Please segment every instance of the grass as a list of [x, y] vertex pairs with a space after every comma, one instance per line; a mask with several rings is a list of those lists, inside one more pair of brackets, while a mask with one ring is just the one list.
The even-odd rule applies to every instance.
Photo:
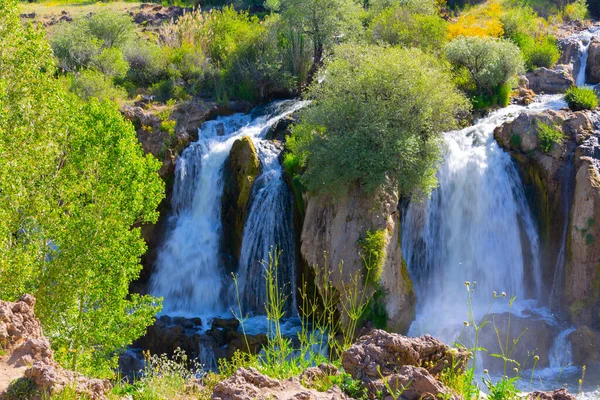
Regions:
[[60, 16], [62, 11], [67, 11], [73, 17], [84, 15], [102, 10], [108, 10], [125, 13], [134, 9], [138, 9], [142, 2], [125, 2], [121, 1], [106, 3], [91, 1], [84, 1], [78, 0], [70, 1], [57, 1], [37, 3], [19, 3], [20, 12], [25, 14], [35, 12], [37, 16], [32, 20], [39, 21], [46, 17], [49, 17], [53, 15]]
[[590, 110], [595, 109], [598, 105], [598, 98], [594, 89], [588, 88], [582, 88], [573, 86], [566, 91], [564, 99], [568, 104], [570, 109], [574, 111]]
[[553, 126], [541, 123], [538, 127], [538, 134], [540, 141], [540, 146], [543, 152], [547, 153], [551, 152], [556, 144], [562, 143], [563, 139], [563, 134], [560, 130]]

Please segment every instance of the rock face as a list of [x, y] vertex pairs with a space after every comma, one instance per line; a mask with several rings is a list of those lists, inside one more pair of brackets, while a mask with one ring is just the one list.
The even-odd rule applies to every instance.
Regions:
[[[50, 395], [60, 392], [67, 386], [73, 387], [77, 394], [86, 396], [94, 400], [106, 398], [106, 393], [111, 389], [108, 381], [96, 379], [89, 379], [80, 374], [71, 371], [65, 370], [54, 361], [49, 341], [43, 334], [40, 322], [34, 315], [35, 298], [30, 295], [25, 295], [16, 303], [0, 301], [0, 348], [6, 351], [6, 361], [0, 356], [0, 363], [6, 362], [11, 367], [17, 368], [25, 366], [24, 377], [18, 379], [30, 379], [42, 393]], [[2, 396], [2, 388], [0, 388], [0, 399]]]
[[528, 394], [527, 399], [530, 400], [576, 400], [576, 397], [568, 392], [566, 388], [562, 388], [556, 390], [552, 392], [548, 392], [536, 391]]
[[[600, 316], [597, 311], [600, 304], [600, 222], [600, 152], [599, 135], [592, 122], [598, 117], [592, 112], [546, 111], [538, 114], [521, 115], [516, 119], [496, 129], [494, 135], [500, 146], [511, 152], [521, 169], [525, 185], [532, 188], [534, 210], [538, 218], [542, 240], [549, 249], [554, 249], [554, 253], [548, 252], [551, 256], [546, 263], [544, 282], [555, 282], [559, 304], [564, 304], [572, 322], [577, 325], [586, 325], [595, 330], [600, 329]], [[538, 132], [540, 123], [552, 124], [557, 129], [563, 132], [563, 142], [554, 146], [551, 152], [545, 153], [541, 150]], [[565, 223], [568, 227], [565, 272], [555, 281], [552, 276], [557, 255], [555, 250], [561, 247]]]
[[464, 369], [468, 360], [467, 351], [454, 349], [450, 350], [444, 343], [427, 335], [417, 338], [410, 338], [380, 330], [374, 330], [370, 333], [362, 337], [343, 354], [342, 363], [344, 370], [367, 386], [370, 392], [376, 394], [379, 390], [388, 395], [388, 385], [393, 391], [402, 387], [407, 387], [402, 396], [407, 399], [436, 398], [444, 396], [454, 397], [452, 392], [436, 379], [445, 367], [454, 366], [458, 369]]
[[600, 362], [600, 333], [592, 330], [583, 324], [570, 334], [568, 338], [572, 346], [572, 360], [575, 365], [588, 365]]
[[536, 93], [555, 94], [564, 92], [575, 83], [573, 76], [573, 65], [556, 65], [553, 69], [539, 68], [526, 74], [526, 76], [529, 82], [529, 89], [533, 90]]
[[350, 399], [336, 386], [325, 392], [321, 392], [303, 387], [298, 380], [294, 378], [284, 381], [279, 381], [261, 374], [253, 368], [246, 369], [240, 368], [234, 375], [219, 383], [215, 387], [213, 391], [212, 399], [217, 400], [256, 400], [279, 399], [332, 400], [337, 400]]
[[586, 83], [595, 84], [600, 82], [600, 42], [597, 38], [593, 38], [589, 46], [588, 51], [588, 59], [586, 67]]
[[237, 266], [237, 261], [240, 255], [242, 243], [244, 224], [254, 181], [260, 174], [260, 163], [256, 149], [250, 137], [245, 136], [235, 141], [223, 168], [224, 183], [221, 208], [223, 225], [223, 231], [222, 240], [225, 252], [233, 256], [231, 271]]
[[[385, 294], [383, 301], [387, 315], [387, 324], [386, 329], [397, 332], [405, 332], [414, 316], [415, 296], [411, 279], [401, 253], [399, 236], [398, 205], [398, 194], [382, 193], [374, 197], [363, 196], [357, 188], [344, 199], [333, 200], [322, 197], [308, 197], [301, 237], [301, 254], [306, 263], [315, 270], [317, 287], [322, 291], [323, 273], [330, 273], [329, 280], [336, 290], [341, 293], [342, 299], [349, 282], [355, 274], [362, 274], [364, 269], [359, 242], [368, 231], [383, 231], [385, 239], [384, 249], [385, 255], [379, 286]], [[371, 285], [366, 288], [367, 294], [373, 293], [374, 289]], [[343, 263], [342, 272], [337, 266]], [[326, 264], [329, 272], [324, 272]], [[327, 259], [325, 264], [324, 253]]]

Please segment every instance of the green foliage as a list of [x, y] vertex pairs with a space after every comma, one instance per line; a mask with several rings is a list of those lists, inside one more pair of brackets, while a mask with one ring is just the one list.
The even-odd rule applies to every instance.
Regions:
[[378, 188], [398, 185], [404, 195], [416, 190], [428, 191], [436, 185], [435, 174], [440, 155], [440, 133], [456, 126], [455, 115], [468, 109], [467, 102], [452, 84], [450, 75], [434, 57], [427, 56], [417, 49], [383, 48], [374, 46], [345, 45], [338, 47], [335, 58], [328, 63], [325, 70], [326, 78], [323, 83], [311, 85], [307, 97], [315, 101], [300, 113], [301, 123], [293, 128], [292, 141], [288, 142], [289, 148], [305, 169], [302, 175], [307, 189], [313, 192], [342, 195], [357, 184], [367, 193], [374, 193]]
[[378, 287], [375, 292], [373, 296], [370, 300], [361, 319], [360, 325], [367, 321], [371, 322], [375, 328], [382, 329], [386, 329], [388, 320], [388, 316], [385, 303], [385, 292], [382, 287]]
[[95, 100], [85, 103], [62, 90], [54, 76], [55, 68], [51, 51], [40, 28], [22, 28], [16, 4], [9, 0], [0, 0], [0, 41], [6, 45], [0, 55], [0, 218], [0, 298], [13, 301], [27, 291], [37, 297], [36, 314], [41, 320], [46, 334], [50, 337], [57, 361], [77, 370], [104, 376], [112, 376], [118, 351], [143, 334], [158, 309], [159, 300], [148, 296], [129, 295], [129, 285], [140, 273], [139, 257], [145, 252], [145, 244], [136, 225], [157, 220], [156, 208], [163, 196], [163, 185], [157, 173], [160, 164], [150, 156], [144, 156], [131, 123], [124, 120], [115, 104]]
[[124, 78], [129, 69], [129, 65], [125, 59], [121, 50], [117, 48], [104, 48], [93, 62], [96, 69], [108, 77], [113, 78]]
[[580, 21], [586, 19], [588, 12], [588, 7], [587, 0], [576, 0], [572, 3], [567, 5], [566, 6], [563, 12], [563, 19], [566, 21]]
[[[66, 71], [73, 71], [93, 65], [104, 49], [113, 48], [121, 48], [134, 38], [134, 26], [130, 17], [125, 14], [109, 11], [100, 11], [90, 16], [79, 17], [72, 22], [62, 22], [51, 30], [50, 40], [54, 54], [58, 58], [60, 68]], [[116, 61], [115, 53], [108, 53], [103, 56], [99, 63], [108, 68], [107, 62]], [[116, 69], [122, 71], [122, 65]]]
[[582, 88], [574, 86], [566, 91], [564, 98], [568, 104], [570, 109], [574, 111], [590, 110], [595, 109], [598, 105], [598, 98], [594, 90], [590, 88]]
[[355, 36], [363, 30], [360, 22], [361, 6], [357, 0], [280, 0], [280, 8], [285, 24], [298, 33], [303, 32], [311, 39], [313, 54], [313, 71], [322, 64], [324, 54], [330, 51], [336, 37], [340, 40], [347, 40]]
[[36, 397], [40, 394], [36, 384], [33, 380], [24, 377], [15, 380], [11, 382], [2, 397], [5, 400], [29, 400]]
[[401, 45], [405, 47], [416, 47], [421, 49], [426, 52], [439, 52], [445, 44], [447, 32], [447, 22], [436, 13], [424, 14], [414, 11], [407, 5], [403, 5], [394, 8], [392, 7], [386, 9], [374, 18], [370, 27], [371, 35], [374, 41], [388, 43], [392, 45]]
[[552, 68], [559, 59], [561, 54], [556, 39], [552, 36], [546, 36], [540, 41], [535, 41], [530, 45], [523, 47], [521, 46], [528, 71], [539, 67]]
[[468, 70], [471, 79], [475, 86], [477, 95], [483, 95], [494, 96], [499, 88], [508, 83], [518, 74], [524, 72], [523, 58], [518, 47], [509, 40], [477, 37], [460, 37], [450, 42], [446, 47], [446, 54], [449, 61]]
[[541, 123], [538, 126], [538, 134], [540, 141], [540, 146], [543, 151], [547, 153], [553, 150], [555, 144], [560, 144], [563, 140], [563, 135], [562, 131], [553, 126]]
[[522, 140], [520, 135], [516, 134], [511, 135], [511, 136], [509, 141], [511, 146], [512, 147], [516, 149], [520, 149], [521, 147]]
[[121, 99], [126, 97], [126, 92], [121, 88], [116, 87], [108, 76], [100, 72], [93, 70], [85, 70], [72, 76], [70, 90], [86, 101], [92, 98], [103, 99], [108, 99], [112, 100]]
[[373, 231], [367, 230], [364, 237], [359, 242], [362, 253], [363, 262], [368, 272], [365, 276], [368, 276], [369, 281], [364, 283], [369, 284], [378, 285], [381, 277], [386, 256], [385, 246], [386, 244], [386, 229]]
[[367, 388], [365, 388], [359, 380], [353, 379], [351, 375], [345, 372], [341, 373], [331, 377], [331, 382], [336, 385], [338, 385], [343, 392], [352, 398], [359, 400], [368, 399], [368, 393]]
[[515, 400], [522, 397], [519, 396], [519, 391], [517, 388], [518, 377], [508, 378], [504, 377], [498, 381], [494, 384], [491, 377], [482, 379], [484, 383], [488, 389], [488, 398], [491, 400]]
[[163, 56], [163, 51], [161, 47], [149, 41], [141, 39], [132, 42], [124, 47], [124, 56], [129, 65], [129, 70], [126, 78], [135, 84], [142, 87], [147, 86], [164, 79], [168, 77], [167, 70], [167, 58]]

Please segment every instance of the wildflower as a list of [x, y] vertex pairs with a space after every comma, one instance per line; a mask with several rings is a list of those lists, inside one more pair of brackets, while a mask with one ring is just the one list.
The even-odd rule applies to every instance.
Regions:
[[533, 359], [534, 359], [535, 362], [538, 362], [540, 358], [538, 355], [535, 355]]
[[493, 291], [493, 297], [496, 298], [497, 296], [497, 292], [495, 291]]
[[506, 297], [507, 296], [505, 292], [502, 292], [501, 295], [502, 297]]
[[513, 367], [513, 371], [516, 373], [514, 374], [517, 374], [519, 373], [519, 369], [515, 367], [514, 369]]
[[483, 371], [484, 375], [488, 375], [489, 373], [488, 369], [484, 369]]
[[466, 328], [467, 327], [469, 326], [469, 322], [468, 321], [464, 321], [463, 324]]

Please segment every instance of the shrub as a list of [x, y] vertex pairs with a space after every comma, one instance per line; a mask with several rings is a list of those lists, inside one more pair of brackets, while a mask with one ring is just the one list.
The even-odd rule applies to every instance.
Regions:
[[588, 5], [586, 0], [575, 0], [574, 2], [566, 6], [563, 12], [563, 19], [566, 21], [578, 21], [586, 19], [588, 12]]
[[505, 39], [500, 39], [473, 37], [461, 37], [450, 42], [446, 47], [446, 54], [449, 61], [456, 65], [467, 69], [471, 79], [475, 86], [477, 95], [495, 96], [499, 88], [508, 83], [516, 75], [524, 71], [523, 58], [520, 50], [515, 44]]
[[119, 47], [123, 47], [126, 43], [134, 38], [134, 25], [130, 16], [124, 13], [107, 10], [101, 10], [84, 19], [87, 29], [91, 35], [101, 41], [104, 48]]
[[365, 237], [360, 240], [359, 244], [362, 251], [361, 255], [364, 263], [367, 270], [365, 274], [368, 278], [366, 283], [374, 284], [377, 285], [381, 277], [383, 265], [384, 265], [386, 255], [385, 248], [385, 230], [379, 230], [375, 231], [367, 230]]
[[50, 31], [49, 39], [54, 54], [58, 60], [60, 69], [70, 72], [89, 66], [101, 51], [101, 42], [96, 38], [90, 35], [87, 27], [79, 20], [71, 23], [63, 22]]
[[594, 90], [590, 88], [581, 88], [573, 86], [565, 93], [564, 99], [568, 104], [570, 109], [574, 111], [589, 110], [596, 108], [598, 105], [598, 98]]
[[521, 47], [524, 57], [526, 65], [528, 70], [532, 70], [539, 67], [543, 67], [550, 68], [554, 66], [559, 59], [561, 54], [555, 38], [550, 35], [545, 37], [540, 41], [533, 40], [525, 46]]
[[461, 37], [501, 37], [504, 32], [500, 18], [503, 10], [500, 4], [496, 1], [492, 0], [465, 12], [460, 15], [457, 21], [448, 26], [448, 35], [450, 39]]
[[125, 59], [121, 50], [117, 48], [106, 48], [97, 56], [93, 63], [98, 70], [109, 77], [114, 78], [124, 78], [129, 69], [129, 65]]
[[503, 37], [515, 40], [514, 39], [520, 35], [525, 35], [531, 37], [536, 35], [544, 24], [543, 20], [539, 18], [537, 13], [530, 6], [522, 6], [516, 5], [507, 9], [506, 9], [500, 17], [504, 33], [503, 32]]
[[309, 191], [343, 196], [356, 183], [368, 194], [382, 187], [393, 187], [396, 183], [405, 195], [417, 190], [428, 191], [435, 185], [435, 170], [440, 157], [440, 133], [456, 126], [455, 114], [468, 109], [466, 100], [455, 88], [448, 73], [435, 57], [428, 56], [417, 49], [387, 48], [359, 45], [343, 45], [337, 48], [335, 57], [326, 65], [325, 80], [320, 84], [313, 84], [308, 91], [308, 97], [315, 101], [300, 113], [301, 123], [293, 127], [292, 138], [288, 143], [291, 152], [298, 157], [304, 168], [303, 181]]
[[542, 123], [538, 125], [538, 134], [540, 141], [540, 146], [543, 151], [547, 153], [553, 150], [555, 144], [561, 143], [563, 139], [563, 134], [560, 130], [553, 126]]
[[405, 47], [416, 47], [420, 48], [424, 51], [437, 51], [441, 49], [445, 42], [447, 31], [446, 23], [437, 13], [431, 14], [422, 14], [414, 12], [407, 7], [398, 7], [396, 8], [388, 8], [374, 18], [370, 28], [372, 39], [376, 42], [385, 42], [394, 45], [401, 45]]
[[168, 77], [167, 68], [168, 59], [164, 55], [163, 50], [157, 45], [146, 40], [138, 40], [127, 45], [124, 49], [124, 55], [126, 60], [129, 64], [129, 70], [127, 76], [128, 79], [138, 86], [147, 86], [164, 79]]
[[73, 76], [70, 89], [81, 98], [85, 100], [88, 100], [92, 98], [116, 100], [126, 97], [126, 92], [121, 88], [115, 86], [110, 78], [99, 71], [89, 70], [85, 70]]

